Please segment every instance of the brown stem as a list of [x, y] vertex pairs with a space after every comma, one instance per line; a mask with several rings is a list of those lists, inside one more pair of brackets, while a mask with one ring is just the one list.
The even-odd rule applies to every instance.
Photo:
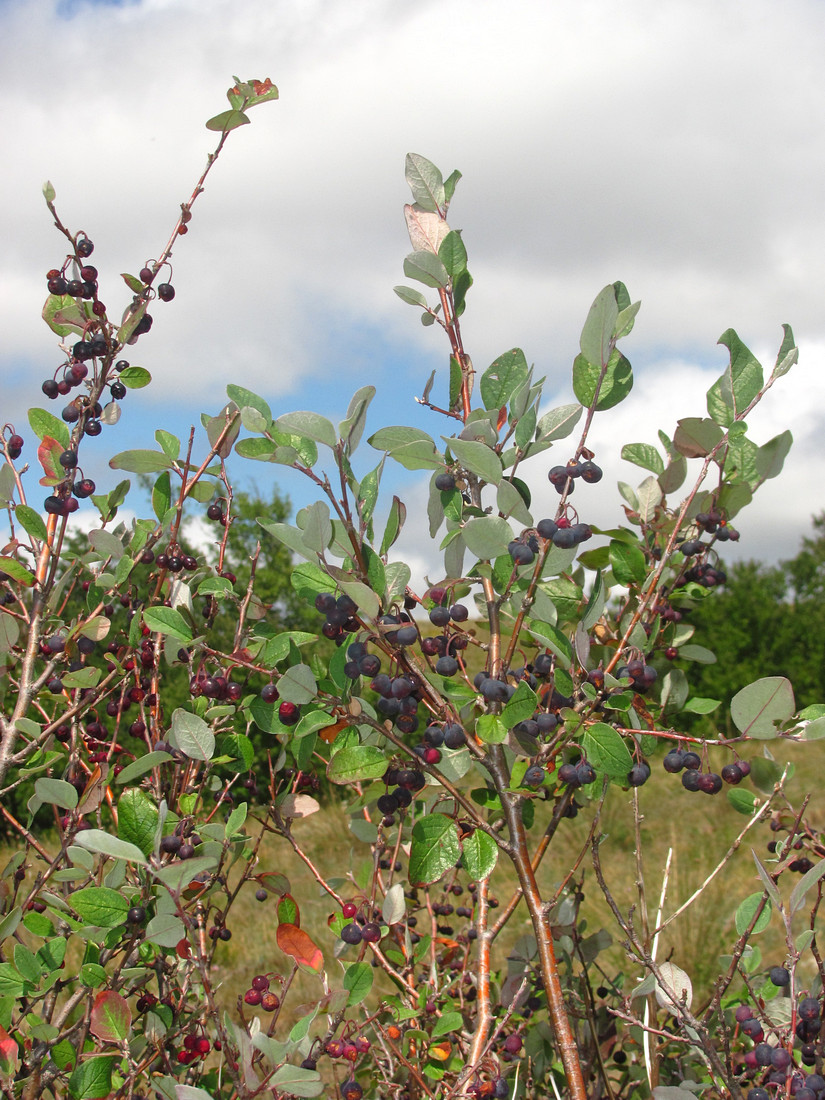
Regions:
[[521, 812], [521, 799], [507, 791], [506, 771], [501, 745], [493, 745], [490, 749], [493, 776], [504, 811], [510, 836], [511, 858], [515, 867], [530, 916], [538, 947], [540, 966], [549, 1013], [557, 1048], [562, 1061], [570, 1090], [571, 1100], [586, 1100], [587, 1094], [575, 1037], [564, 1001], [564, 994], [552, 940], [551, 929], [529, 857], [528, 845]]

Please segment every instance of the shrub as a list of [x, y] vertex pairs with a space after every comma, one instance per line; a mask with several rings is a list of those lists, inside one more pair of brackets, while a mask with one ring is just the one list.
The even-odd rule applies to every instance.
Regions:
[[[49, 497], [35, 509], [18, 462], [31, 444], [8, 424], [0, 486], [13, 526], [2, 568], [0, 639], [5, 674], [0, 752], [1, 814], [19, 842], [1, 877], [0, 1066], [9, 1095], [214, 1097], [297, 1096], [452, 1097], [741, 1095], [777, 1085], [820, 1095], [821, 962], [813, 933], [823, 864], [821, 834], [787, 803], [784, 772], [768, 755], [740, 756], [747, 741], [817, 738], [825, 708], [796, 709], [789, 681], [771, 674], [739, 690], [729, 709], [736, 736], [702, 739], [680, 732], [680, 715], [714, 712], [716, 701], [690, 696], [687, 668], [714, 656], [691, 638], [690, 612], [725, 584], [724, 542], [738, 538], [733, 521], [763, 481], [780, 473], [791, 433], [756, 444], [745, 419], [798, 357], [789, 325], [769, 377], [733, 329], [721, 336], [731, 362], [708, 393], [708, 417], [681, 419], [659, 447], [629, 442], [621, 454], [647, 471], [639, 487], [621, 486], [627, 524], [605, 530], [589, 504], [588, 487], [604, 475], [588, 442], [592, 421], [629, 395], [634, 374], [619, 346], [639, 311], [620, 281], [600, 290], [584, 322], [569, 404], [545, 411], [541, 386], [521, 349], [508, 350], [478, 376], [462, 340], [461, 319], [472, 284], [463, 237], [446, 222], [459, 172], [446, 178], [423, 156], [407, 156], [408, 278], [428, 289], [395, 288], [449, 342], [449, 371], [440, 396], [431, 377], [420, 398], [447, 431], [437, 439], [404, 424], [379, 428], [362, 444], [373, 387], [359, 389], [339, 425], [310, 410], [274, 417], [265, 399], [233, 382], [225, 409], [203, 418], [209, 444], [200, 452], [159, 428], [156, 448], [114, 453], [111, 468], [152, 477], [152, 517], [117, 523], [129, 481], [101, 494], [82, 473], [84, 439], [117, 424], [119, 402], [151, 379], [124, 356], [152, 327], [149, 305], [174, 298], [164, 265], [230, 132], [277, 92], [269, 81], [234, 82], [229, 109], [206, 124], [222, 135], [163, 252], [127, 282], [132, 298], [118, 323], [100, 301], [91, 240], [64, 227], [49, 184], [45, 199], [70, 252], [49, 275], [45, 317], [67, 355], [42, 392], [69, 400], [61, 416], [34, 407], [28, 416]], [[254, 562], [244, 586], [224, 566], [233, 512], [231, 454], [300, 470], [319, 495], [292, 523], [260, 517], [261, 532], [294, 554], [291, 584], [318, 631], [275, 627], [257, 593]], [[657, 906], [645, 884], [644, 799], [672, 800], [728, 793], [709, 812], [742, 812], [748, 821], [697, 892], [679, 905], [670, 901], [668, 861]], [[731, 946], [708, 995], [697, 1004], [687, 959], [660, 958], [661, 936], [726, 869], [747, 834], [764, 822], [772, 828], [771, 863], [756, 862], [759, 889], [731, 907]], [[219, 1008], [217, 971], [239, 896], [252, 893], [277, 928], [278, 972], [250, 974], [231, 1012]], [[409, 566], [392, 554], [408, 513], [398, 496], [378, 507], [386, 459], [431, 475], [427, 516], [409, 517], [438, 550], [438, 576], [416, 591]], [[341, 840], [342, 873], [328, 877], [293, 825], [318, 811], [321, 777], [345, 798], [351, 835]], [[261, 856], [265, 836], [295, 851], [329, 901], [328, 926], [306, 927], [292, 883]], [[634, 904], [622, 902], [601, 817], [617, 799], [633, 803]], [[191, 508], [205, 509], [220, 538], [214, 563], [187, 553], [181, 530]], [[781, 921], [787, 956], [764, 965], [755, 943], [774, 913]], [[90, 498], [101, 515], [86, 544], [66, 540], [79, 501]], [[547, 498], [535, 503], [520, 473], [528, 460], [548, 465]], [[614, 929], [586, 927], [586, 890], [604, 896]], [[300, 970], [314, 981], [312, 1000], [285, 1014]], [[172, 709], [164, 700], [185, 669], [190, 697]], [[267, 743], [266, 768], [254, 760], [253, 733]], [[19, 819], [8, 807], [22, 789], [28, 798]], [[572, 845], [569, 818], [587, 820]], [[46, 806], [52, 830], [32, 824]], [[507, 937], [517, 915], [524, 934]]]

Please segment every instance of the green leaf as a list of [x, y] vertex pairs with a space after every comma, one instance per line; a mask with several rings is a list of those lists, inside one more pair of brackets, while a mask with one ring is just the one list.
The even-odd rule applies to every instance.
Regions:
[[405, 177], [415, 202], [425, 210], [438, 213], [445, 204], [446, 200], [446, 193], [442, 175], [439, 169], [427, 159], [417, 154], [410, 153], [406, 155], [405, 166]]
[[215, 744], [215, 736], [209, 725], [201, 718], [179, 707], [173, 712], [169, 735], [170, 742], [192, 760], [210, 760], [214, 754]]
[[455, 1031], [460, 1031], [464, 1026], [464, 1021], [461, 1013], [454, 1011], [446, 1011], [436, 1020], [431, 1033], [431, 1037], [435, 1039]]
[[[280, 1094], [289, 1094], [297, 1097], [308, 1098], [321, 1096], [324, 1091], [325, 1085], [319, 1073], [315, 1070], [310, 1070], [287, 1063], [279, 1067], [268, 1083]], [[183, 1096], [179, 1100], [186, 1100]]]
[[380, 555], [385, 555], [398, 538], [406, 518], [406, 507], [399, 497], [394, 494], [380, 548]]
[[404, 275], [429, 287], [444, 289], [449, 285], [450, 277], [443, 263], [434, 253], [427, 251], [416, 251], [411, 253], [405, 258], [403, 266]]
[[804, 905], [806, 894], [825, 874], [825, 860], [820, 860], [802, 876], [792, 891], [790, 898], [790, 908], [791, 914], [796, 913]]
[[304, 543], [311, 549], [323, 555], [331, 541], [333, 532], [329, 509], [325, 502], [319, 500], [303, 509], [295, 519], [302, 531]]
[[702, 664], [711, 664], [716, 663], [716, 655], [710, 650], [705, 647], [691, 643], [680, 647], [679, 651], [679, 655], [685, 659], [692, 660]]
[[412, 830], [412, 841], [408, 872], [408, 878], [411, 885], [422, 886], [436, 881], [455, 864], [461, 854], [456, 826], [450, 818], [438, 813], [431, 813], [417, 821]]
[[152, 379], [149, 371], [144, 368], [137, 366], [131, 366], [118, 373], [119, 380], [129, 389], [140, 389], [149, 385]]
[[115, 780], [118, 784], [123, 784], [141, 776], [153, 768], [169, 762], [173, 759], [169, 753], [163, 752], [152, 752], [140, 757], [124, 768], [117, 776]]
[[381, 778], [387, 767], [387, 760], [383, 751], [375, 746], [355, 744], [341, 749], [333, 755], [327, 767], [328, 779], [339, 785], [346, 785], [364, 780]]
[[[752, 894], [741, 903], [735, 914], [735, 925], [737, 933], [741, 935], [748, 929], [754, 916], [764, 897], [762, 891]], [[765, 898], [765, 904], [752, 930], [752, 934], [757, 934], [765, 930], [770, 922], [772, 911], [771, 901]]]
[[673, 443], [676, 449], [687, 458], [703, 457], [707, 455], [718, 445], [724, 434], [722, 428], [712, 420], [699, 418], [683, 418], [677, 422]]
[[258, 517], [258, 522], [262, 528], [291, 550], [303, 557], [313, 561], [317, 560], [317, 554], [306, 545], [301, 530], [286, 523], [266, 521]]
[[71, 810], [77, 806], [78, 798], [78, 792], [73, 785], [64, 780], [42, 777], [35, 780], [35, 792], [36, 796], [42, 804], [51, 804], [63, 809]]
[[312, 411], [297, 411], [290, 413], [284, 414], [275, 421], [275, 427], [282, 432], [306, 437], [315, 441], [320, 442], [334, 449], [338, 441], [334, 426], [328, 419]]
[[154, 803], [144, 791], [139, 788], [128, 788], [122, 792], [118, 800], [118, 819], [117, 823], [118, 837], [136, 847], [147, 857], [153, 851], [159, 816], [158, 810]]
[[491, 561], [508, 553], [508, 546], [513, 538], [513, 533], [507, 521], [496, 515], [471, 518], [460, 531], [465, 544], [471, 553], [481, 560]]
[[641, 306], [641, 300], [629, 305], [621, 309], [621, 301], [616, 303], [620, 306], [620, 311], [615, 323], [614, 330], [616, 340], [621, 339], [631, 332], [635, 322], [635, 318]]
[[618, 583], [625, 585], [642, 583], [646, 577], [648, 568], [646, 559], [642, 550], [638, 545], [633, 545], [613, 539], [609, 545], [609, 560], [615, 578]]
[[776, 363], [772, 373], [772, 377], [777, 378], [783, 376], [795, 365], [798, 360], [798, 349], [795, 345], [793, 333], [790, 325], [783, 324], [784, 337], [778, 353]]
[[544, 643], [566, 667], [571, 667], [573, 659], [573, 648], [569, 640], [563, 632], [551, 624], [536, 620], [528, 620], [527, 625], [529, 632]]
[[462, 861], [471, 879], [477, 881], [490, 875], [495, 867], [498, 856], [498, 847], [493, 839], [481, 829], [477, 828], [464, 838], [462, 842]]
[[774, 478], [781, 472], [786, 457], [792, 445], [793, 439], [791, 432], [787, 430], [773, 438], [757, 450], [755, 458], [756, 469], [760, 478], [764, 480]]
[[781, 777], [783, 771], [776, 762], [757, 755], [750, 760], [751, 768], [750, 781], [760, 790], [768, 794], [773, 793], [775, 785]]
[[498, 744], [507, 739], [508, 727], [499, 715], [486, 713], [479, 716], [476, 721], [475, 731], [480, 740], [487, 744]]
[[31, 408], [28, 413], [28, 418], [30, 426], [40, 440], [50, 437], [58, 441], [65, 450], [69, 447], [70, 433], [67, 424], [46, 410], [35, 408]]
[[127, 450], [112, 457], [109, 461], [109, 466], [114, 469], [121, 469], [136, 473], [153, 473], [171, 469], [174, 465], [174, 460], [163, 452], [147, 450]]
[[626, 398], [632, 389], [633, 383], [632, 369], [630, 363], [618, 350], [614, 350], [602, 377], [602, 368], [589, 362], [584, 355], [577, 356], [573, 365], [573, 388], [575, 395], [583, 407], [588, 408], [595, 402], [595, 410], [600, 411], [610, 409]]
[[42, 316], [49, 327], [60, 337], [67, 337], [74, 333], [82, 336], [87, 320], [86, 315], [76, 300], [68, 295], [49, 295], [43, 307]]
[[531, 718], [538, 706], [538, 698], [536, 694], [525, 680], [521, 680], [518, 684], [515, 692], [503, 709], [500, 716], [503, 723], [510, 729], [522, 721]]
[[241, 409], [246, 407], [254, 409], [270, 423], [272, 420], [272, 413], [266, 400], [253, 392], [241, 386], [229, 383], [226, 388], [227, 397]]
[[101, 1100], [110, 1094], [112, 1087], [112, 1074], [115, 1058], [111, 1056], [95, 1056], [79, 1062], [69, 1077], [68, 1086], [69, 1096], [76, 1100]]
[[588, 760], [597, 771], [615, 780], [625, 781], [633, 765], [633, 759], [621, 735], [612, 727], [604, 723], [595, 723], [587, 728], [581, 738], [582, 748]]
[[[186, 934], [186, 929], [181, 919], [171, 912], [154, 916], [148, 923], [145, 930], [146, 941], [162, 947], [173, 948]], [[169, 883], [170, 888], [175, 888]]]
[[40, 515], [33, 509], [27, 505], [18, 504], [14, 510], [14, 515], [16, 519], [28, 534], [33, 538], [43, 541], [47, 539], [47, 529]]
[[664, 464], [661, 456], [654, 446], [645, 443], [625, 444], [621, 452], [621, 458], [659, 475], [664, 472]]
[[591, 629], [602, 615], [606, 604], [606, 593], [601, 571], [597, 570], [590, 596], [581, 620], [582, 627], [586, 632]]
[[540, 419], [537, 426], [537, 438], [542, 441], [547, 442], [568, 437], [572, 433], [582, 414], [583, 410], [581, 404], [567, 404], [551, 410]]
[[777, 723], [784, 723], [794, 715], [795, 705], [792, 685], [786, 677], [773, 676], [759, 679], [743, 688], [733, 697], [730, 707], [731, 717], [738, 730], [743, 734], [758, 739], [771, 739], [777, 736]]
[[406, 906], [403, 883], [398, 882], [389, 888], [382, 904], [382, 918], [384, 923], [388, 925], [397, 924], [403, 920], [406, 912]]
[[[613, 336], [619, 314], [615, 288], [611, 285], [603, 288], [594, 301], [591, 307], [581, 333], [580, 346], [583, 357], [590, 364], [600, 369], [605, 365], [612, 356], [613, 348]], [[582, 401], [583, 406], [589, 406], [590, 401]]]
[[763, 373], [761, 365], [752, 353], [740, 339], [733, 329], [729, 329], [720, 338], [718, 342], [728, 348], [730, 355], [730, 362], [728, 368], [709, 390], [707, 396], [708, 413], [714, 421], [724, 427], [730, 427], [736, 417], [742, 414], [759, 392], [763, 384]]
[[514, 348], [499, 356], [482, 375], [480, 381], [480, 392], [485, 409], [495, 411], [506, 405], [514, 393], [527, 381], [529, 370], [524, 353], [521, 348]]
[[441, 436], [465, 470], [477, 476], [486, 482], [496, 485], [500, 483], [503, 475], [501, 459], [495, 451], [485, 443], [453, 437]]
[[241, 126], [247, 124], [251, 121], [246, 114], [239, 110], [230, 109], [212, 117], [206, 123], [206, 128], [212, 131], [221, 132], [225, 133]]
[[317, 694], [317, 685], [315, 677], [310, 667], [304, 664], [298, 664], [287, 669], [277, 683], [279, 693], [282, 700], [300, 705], [310, 702]]
[[[4, 573], [7, 577], [28, 588], [34, 587], [35, 582], [35, 576], [20, 562], [13, 558], [0, 556], [0, 572]], [[62, 677], [65, 685], [71, 673], [68, 673]]]
[[73, 892], [70, 897], [70, 905], [85, 923], [107, 928], [117, 927], [125, 922], [128, 905], [127, 899], [120, 893], [107, 887], [89, 886]]
[[192, 642], [193, 632], [181, 613], [173, 608], [162, 606], [144, 608], [143, 619], [145, 624], [151, 632], [156, 632], [164, 635], [168, 635], [184, 643]]
[[360, 1004], [369, 994], [372, 988], [374, 977], [373, 967], [365, 962], [356, 962], [348, 967], [343, 979], [343, 986], [350, 993], [347, 1004], [351, 1007]]
[[418, 429], [404, 426], [392, 426], [381, 429], [368, 439], [368, 443], [376, 450], [385, 451], [407, 469], [441, 469], [445, 463], [435, 447], [434, 442], [428, 434]]
[[451, 279], [455, 279], [467, 269], [467, 253], [461, 235], [458, 231], [450, 230], [438, 248], [438, 256], [448, 273]]
[[519, 488], [509, 480], [503, 479], [498, 486], [496, 497], [496, 506], [505, 518], [512, 517], [529, 528], [533, 526], [533, 519], [525, 503], [524, 497]]
[[688, 700], [682, 708], [686, 713], [703, 714], [711, 713], [721, 705], [721, 701], [709, 698], [695, 697]]
[[401, 285], [393, 287], [394, 291], [402, 301], [417, 307], [428, 309], [428, 305], [426, 297], [420, 291]]
[[366, 422], [366, 416], [368, 408], [376, 393], [376, 387], [369, 385], [358, 389], [351, 399], [345, 419], [339, 424], [338, 432], [340, 437], [345, 443], [349, 454], [354, 452], [360, 441]]
[[143, 865], [145, 863], [144, 854], [137, 846], [110, 834], [100, 829], [87, 829], [78, 833], [76, 837], [76, 844], [92, 852]]
[[155, 483], [152, 490], [152, 508], [159, 522], [162, 523], [171, 505], [171, 483], [169, 471], [167, 470], [160, 474]]

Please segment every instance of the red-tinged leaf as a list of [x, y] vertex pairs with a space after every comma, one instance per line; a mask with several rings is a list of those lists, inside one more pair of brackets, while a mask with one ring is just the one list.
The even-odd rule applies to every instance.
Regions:
[[179, 958], [184, 959], [188, 959], [191, 955], [191, 947], [188, 941], [184, 937], [176, 944], [176, 953]]
[[19, 1051], [18, 1044], [0, 1024], [0, 1075], [7, 1077], [12, 1077], [16, 1074], [19, 1064]]
[[507, 410], [506, 406], [502, 406], [499, 411], [497, 425], [497, 431], [500, 431], [501, 429], [507, 421]]
[[300, 965], [304, 965], [318, 972], [323, 967], [323, 954], [307, 933], [295, 925], [288, 923], [280, 923], [277, 929], [276, 936], [278, 945], [283, 952], [293, 958]]
[[105, 990], [97, 995], [91, 1012], [90, 1029], [97, 1038], [106, 1042], [120, 1043], [128, 1037], [131, 1029], [131, 1010], [125, 998], [115, 991]]
[[[38, 448], [38, 459], [43, 469], [47, 479], [53, 479], [62, 480], [65, 476], [65, 471], [58, 461], [64, 449], [58, 441], [47, 435], [42, 440]], [[53, 480], [41, 479], [41, 484], [53, 485], [57, 482]]]
[[280, 899], [277, 906], [277, 913], [279, 924], [291, 924], [300, 927], [300, 915], [298, 906], [291, 894], [285, 893]]
[[104, 763], [103, 767], [96, 765], [90, 774], [85, 787], [79, 798], [77, 809], [79, 814], [86, 814], [96, 809], [104, 799], [106, 791], [106, 782], [109, 771], [109, 765]]

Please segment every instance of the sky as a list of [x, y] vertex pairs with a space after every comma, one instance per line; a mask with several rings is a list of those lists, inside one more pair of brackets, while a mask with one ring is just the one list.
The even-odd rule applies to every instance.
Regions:
[[[160, 252], [215, 140], [203, 122], [224, 108], [232, 76], [273, 79], [282, 98], [252, 111], [253, 124], [233, 132], [172, 258], [175, 301], [154, 306], [155, 326], [128, 356], [153, 374], [152, 386], [126, 396], [121, 422], [87, 444], [83, 468], [105, 489], [119, 478], [105, 463], [112, 450], [151, 446], [157, 426], [184, 436], [203, 411], [218, 412], [229, 380], [263, 394], [276, 413], [310, 408], [338, 421], [356, 388], [376, 385], [368, 432], [393, 423], [414, 423], [437, 437], [454, 429], [414, 402], [434, 368], [444, 383], [447, 339], [394, 295], [410, 245], [403, 218], [405, 154], [413, 151], [462, 174], [449, 222], [462, 232], [475, 282], [461, 326], [477, 371], [519, 345], [545, 384], [545, 408], [571, 401], [570, 369], [587, 309], [601, 287], [620, 278], [643, 307], [624, 347], [637, 379], [630, 399], [596, 421], [590, 442], [606, 478], [589, 492], [581, 518], [609, 528], [622, 520], [615, 482], [638, 483], [646, 474], [618, 457], [623, 442], [655, 442], [658, 427], [672, 435], [677, 417], [704, 415], [706, 390], [728, 362], [718, 337], [732, 326], [770, 370], [787, 321], [800, 347], [800, 364], [773, 389], [748, 425], [759, 444], [789, 427], [796, 441], [780, 478], [761, 489], [725, 559], [791, 557], [825, 502], [825, 309], [822, 301], [825, 5], [819, 0], [626, 0], [512, 0], [507, 6], [487, 0], [244, 0], [0, 0], [0, 86], [6, 154], [0, 181], [0, 287], [2, 418], [29, 436], [25, 413], [62, 359], [54, 336], [40, 318], [47, 272], [65, 253], [42, 199], [42, 182], [52, 180], [63, 221], [93, 238], [103, 300], [116, 314], [131, 298], [118, 273], [135, 271]], [[299, 507], [314, 498], [294, 471], [237, 460], [232, 468], [240, 486], [279, 487]], [[555, 510], [546, 468], [569, 457], [561, 445], [537, 459], [529, 476], [538, 518]], [[426, 475], [395, 469], [386, 484], [405, 498], [411, 518], [426, 500]], [[438, 571], [413, 517], [398, 549], [419, 571]], [[364, 471], [376, 460], [364, 443]]]

